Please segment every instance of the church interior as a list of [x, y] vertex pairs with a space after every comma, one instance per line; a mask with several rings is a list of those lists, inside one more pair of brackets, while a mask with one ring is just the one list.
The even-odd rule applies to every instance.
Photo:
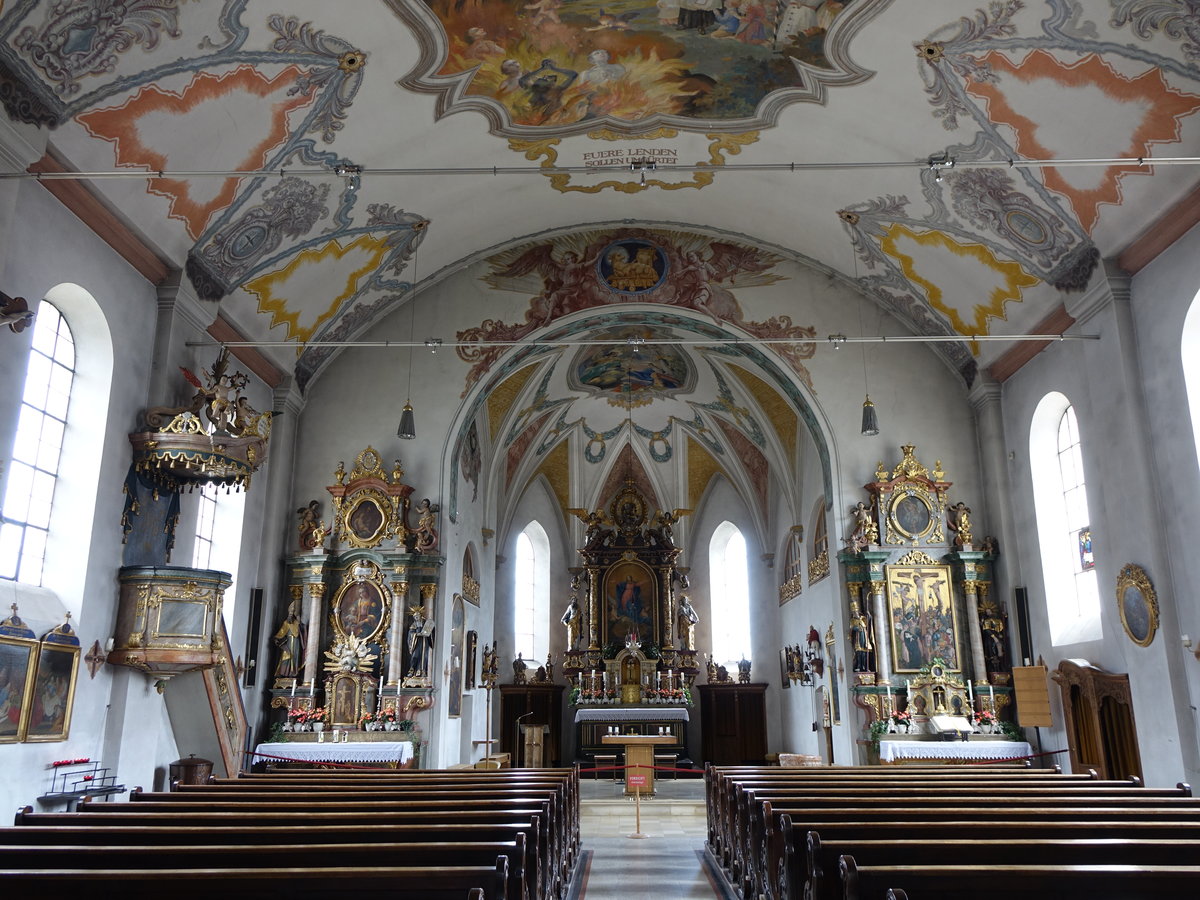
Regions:
[[228, 776], [272, 758], [347, 758], [421, 770], [634, 765], [698, 777], [706, 765], [763, 766], [789, 760], [857, 767], [1009, 760], [1164, 788], [1200, 780], [1200, 607], [1184, 566], [1200, 524], [1200, 29], [1184, 5], [1151, 0], [898, 3], [893, 0], [659, 0], [658, 4], [504, 0], [16, 2], [0, 6], [0, 432], [0, 800], [49, 811], [83, 792], [166, 789], [191, 754]]

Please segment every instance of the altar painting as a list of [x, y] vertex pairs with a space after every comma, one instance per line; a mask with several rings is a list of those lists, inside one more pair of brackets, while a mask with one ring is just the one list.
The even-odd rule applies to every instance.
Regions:
[[605, 578], [604, 593], [606, 614], [604, 640], [606, 644], [616, 641], [625, 642], [632, 633], [634, 642], [657, 639], [657, 581], [653, 572], [645, 565], [634, 561], [625, 561], [613, 565], [608, 571]]
[[948, 670], [957, 671], [961, 669], [958, 653], [958, 628], [949, 567], [944, 565], [888, 565], [886, 569], [889, 617], [891, 626], [891, 645], [894, 670], [898, 672], [915, 672], [932, 663], [935, 658], [943, 659]]
[[385, 602], [378, 586], [370, 581], [358, 581], [350, 584], [344, 589], [335, 606], [335, 618], [343, 635], [352, 635], [362, 640], [370, 640], [382, 627], [384, 616]]

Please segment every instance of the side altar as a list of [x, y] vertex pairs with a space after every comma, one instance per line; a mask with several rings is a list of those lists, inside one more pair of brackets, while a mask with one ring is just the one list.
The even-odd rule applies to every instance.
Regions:
[[993, 563], [998, 553], [994, 537], [976, 538], [971, 508], [963, 501], [949, 502], [950, 483], [938, 460], [931, 469], [918, 461], [914, 445], [903, 445], [901, 458], [890, 470], [880, 462], [872, 480], [864, 486], [868, 498], [850, 509], [852, 527], [838, 556], [848, 604], [846, 662], [851, 665], [851, 698], [872, 741], [899, 732], [903, 743], [944, 740], [938, 722], [955, 721], [975, 738], [996, 741], [1021, 734], [1012, 720], [1013, 706], [1011, 659], [1007, 610], [993, 590]]
[[431, 708], [436, 691], [431, 670], [434, 621], [444, 559], [438, 554], [437, 505], [426, 499], [412, 506], [414, 487], [402, 481], [404, 473], [399, 460], [386, 470], [378, 453], [369, 446], [358, 454], [350, 473], [339, 461], [327, 490], [332, 501], [332, 522], [323, 521], [321, 501], [315, 500], [298, 510], [298, 552], [286, 560], [290, 601], [285, 618], [273, 636], [278, 652], [270, 705], [284, 715], [364, 734], [400, 720], [411, 727], [419, 712]]

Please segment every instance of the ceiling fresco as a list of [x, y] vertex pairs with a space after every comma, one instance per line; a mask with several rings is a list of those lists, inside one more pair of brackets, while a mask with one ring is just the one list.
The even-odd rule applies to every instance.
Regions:
[[478, 0], [434, 0], [420, 5], [392, 0], [393, 7], [419, 34], [423, 51], [420, 63], [401, 83], [407, 87], [439, 93], [442, 114], [470, 108], [486, 113], [496, 134], [526, 135], [538, 130], [563, 135], [599, 125], [640, 131], [663, 123], [706, 130], [768, 128], [786, 105], [802, 101], [823, 103], [827, 87], [857, 84], [872, 76], [849, 58], [849, 44], [856, 31], [891, 0], [797, 0], [787, 3], [753, 0], [709, 10], [694, 8], [705, 4], [665, 0], [651, 3], [629, 0], [543, 0], [483, 3]]
[[[337, 343], [362, 337], [413, 296], [418, 246], [425, 276], [478, 264], [490, 289], [529, 301], [517, 322], [482, 313], [458, 334], [462, 340], [524, 340], [568, 317], [599, 309], [690, 312], [737, 334], [794, 340], [786, 362], [794, 378], [811, 388], [806, 362], [815, 346], [811, 323], [761, 313], [747, 288], [772, 282], [782, 260], [814, 263], [853, 279], [905, 331], [962, 339], [930, 346], [969, 385], [1007, 349], [975, 337], [1028, 334], [1093, 281], [1101, 257], [1117, 257], [1198, 183], [1194, 166], [983, 166], [1014, 159], [1196, 156], [1200, 141], [1200, 32], [1193, 3], [1179, 0], [926, 0], [747, 0], [708, 15], [670, 0], [431, 0], [287, 0], [75, 0], [9, 0], [0, 7], [0, 99], [11, 120], [38, 126], [63, 169], [140, 176], [86, 183], [169, 267], [186, 272], [196, 292], [249, 339], [273, 343], [266, 355], [304, 391], [338, 352]], [[912, 161], [905, 170], [832, 169], [803, 181], [756, 171], [758, 164]], [[466, 393], [498, 373], [501, 350], [462, 348]], [[455, 171], [496, 172], [516, 158], [532, 171], [529, 178], [482, 182]], [[649, 178], [629, 170], [627, 154], [654, 153], [663, 161]], [[373, 172], [444, 167], [449, 174], [419, 178], [384, 177]], [[622, 161], [581, 175], [587, 153]], [[713, 163], [700, 171], [685, 171], [688, 160]], [[659, 371], [659, 391], [674, 377]]]
[[[505, 342], [486, 346], [458, 346], [459, 358], [472, 364], [463, 391], [464, 396], [508, 349], [504, 344], [520, 341], [559, 318], [584, 310], [630, 303], [672, 306], [699, 313], [722, 325], [729, 325], [760, 339], [794, 339], [796, 343], [777, 347], [803, 382], [811, 388], [811, 378], [802, 361], [814, 353], [814, 328], [794, 324], [787, 315], [772, 316], [762, 321], [748, 321], [733, 289], [772, 284], [785, 277], [774, 271], [784, 259], [765, 250], [709, 239], [693, 234], [632, 229], [615, 231], [583, 232], [513, 248], [490, 257], [483, 280], [495, 290], [532, 294], [522, 322], [507, 323], [490, 318], [457, 334], [459, 342]], [[647, 270], [641, 277], [629, 272], [640, 264]]]

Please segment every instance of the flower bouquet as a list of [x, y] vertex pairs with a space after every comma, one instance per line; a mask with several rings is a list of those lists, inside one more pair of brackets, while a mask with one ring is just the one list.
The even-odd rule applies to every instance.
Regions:
[[891, 724], [896, 732], [901, 733], [908, 733], [912, 725], [912, 719], [911, 714], [907, 711], [895, 711], [890, 718]]
[[979, 731], [983, 733], [994, 733], [997, 725], [997, 718], [993, 712], [989, 710], [981, 710], [974, 715], [973, 720]]

